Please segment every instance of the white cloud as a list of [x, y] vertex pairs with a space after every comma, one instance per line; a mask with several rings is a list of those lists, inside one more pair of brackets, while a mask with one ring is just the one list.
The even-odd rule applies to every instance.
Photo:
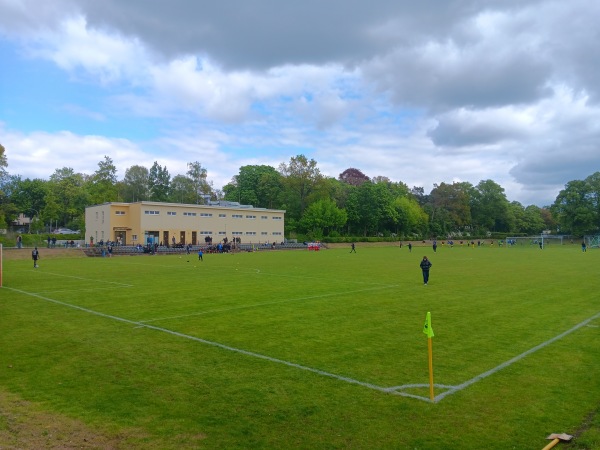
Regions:
[[[357, 167], [370, 176], [378, 175], [431, 189], [433, 183], [493, 179], [522, 201], [549, 204], [566, 181], [585, 178], [599, 166], [600, 114], [597, 103], [600, 92], [599, 2], [551, 0], [497, 1], [456, 0], [419, 2], [378, 0], [374, 3], [323, 2], [239, 2], [234, 9], [220, 3], [203, 4], [182, 0], [172, 2], [59, 0], [48, 2], [6, 0], [0, 3], [0, 34], [9, 44], [19, 43], [32, 59], [42, 58], [64, 71], [72, 86], [83, 91], [89, 85], [104, 95], [91, 106], [71, 100], [60, 103], [61, 109], [91, 122], [77, 127], [43, 127], [48, 118], [18, 118], [25, 126], [2, 129], [2, 141], [8, 151], [10, 170], [47, 177], [57, 161], [69, 161], [77, 148], [76, 171], [93, 172], [106, 153], [123, 169], [134, 164], [151, 165], [156, 159], [173, 174], [185, 172], [185, 163], [200, 160], [220, 187], [244, 164], [264, 163], [276, 166], [301, 152], [313, 157], [324, 172], [333, 177], [349, 167]], [[141, 139], [123, 127], [111, 133], [110, 124], [130, 122], [157, 129]], [[9, 109], [0, 107], [0, 121], [18, 123]], [[102, 123], [105, 136], [93, 136], [91, 123]]]

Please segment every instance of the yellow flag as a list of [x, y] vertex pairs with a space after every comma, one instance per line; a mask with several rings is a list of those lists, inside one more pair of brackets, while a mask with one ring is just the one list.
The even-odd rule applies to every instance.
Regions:
[[424, 333], [430, 338], [434, 337], [434, 333], [432, 328], [431, 325], [431, 313], [427, 312], [426, 318], [423, 330], [423, 334]]

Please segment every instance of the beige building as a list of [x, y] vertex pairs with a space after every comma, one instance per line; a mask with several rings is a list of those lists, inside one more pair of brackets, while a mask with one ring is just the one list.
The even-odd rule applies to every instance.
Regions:
[[284, 240], [284, 210], [276, 210], [252, 207], [234, 202], [212, 202], [208, 205], [196, 205], [142, 201], [133, 203], [108, 203], [86, 207], [85, 218], [86, 238], [87, 242], [113, 241], [128, 245], [155, 243], [167, 245], [178, 244], [205, 244], [207, 236], [211, 238], [215, 245], [226, 237], [230, 242], [235, 238], [239, 238], [241, 243], [253, 243], [280, 242]]

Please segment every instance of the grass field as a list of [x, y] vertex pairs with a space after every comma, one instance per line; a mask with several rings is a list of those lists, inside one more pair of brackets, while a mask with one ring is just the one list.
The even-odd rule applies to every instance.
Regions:
[[[435, 255], [430, 248], [363, 247], [359, 244], [355, 255], [345, 249], [206, 255], [201, 263], [194, 256], [131, 256], [107, 258], [45, 258], [44, 249], [38, 270], [26, 259], [5, 258], [0, 303], [0, 394], [14, 409], [0, 418], [0, 448], [28, 448], [22, 441], [28, 432], [47, 448], [208, 449], [532, 449], [545, 447], [547, 434], [562, 432], [577, 435], [570, 448], [599, 448], [600, 366], [600, 250], [583, 253], [577, 245], [505, 248], [439, 247]], [[46, 429], [39, 424], [22, 433], [23, 403], [38, 424], [59, 419], [86, 429], [80, 434]], [[422, 331], [427, 311], [432, 314], [435, 402], [429, 401], [428, 342]], [[426, 253], [433, 264], [429, 286], [423, 286], [419, 262]]]

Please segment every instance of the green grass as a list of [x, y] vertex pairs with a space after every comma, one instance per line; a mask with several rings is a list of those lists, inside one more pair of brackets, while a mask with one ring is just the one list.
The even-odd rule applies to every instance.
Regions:
[[[578, 433], [578, 448], [599, 448], [597, 412], [600, 406], [600, 251], [581, 252], [577, 246], [538, 248], [439, 248], [435, 255], [430, 248], [360, 248], [355, 255], [344, 249], [204, 256], [204, 262], [173, 256], [153, 256], [41, 260], [41, 268], [34, 270], [30, 261], [4, 261], [4, 287], [0, 292], [0, 389], [42, 406], [47, 411], [74, 418], [107, 433], [123, 436], [123, 448], [179, 449], [183, 448], [428, 449], [508, 449], [543, 448], [547, 434], [555, 432]], [[543, 343], [548, 345], [434, 403], [429, 402], [427, 340], [422, 330], [426, 312], [432, 313], [434, 379], [436, 396], [481, 375]], [[423, 286], [418, 264], [425, 253], [433, 263], [429, 286]], [[391, 393], [376, 389], [414, 384], [418, 386]], [[591, 318], [590, 322], [552, 343], [547, 342]], [[590, 425], [592, 430], [579, 436]]]

